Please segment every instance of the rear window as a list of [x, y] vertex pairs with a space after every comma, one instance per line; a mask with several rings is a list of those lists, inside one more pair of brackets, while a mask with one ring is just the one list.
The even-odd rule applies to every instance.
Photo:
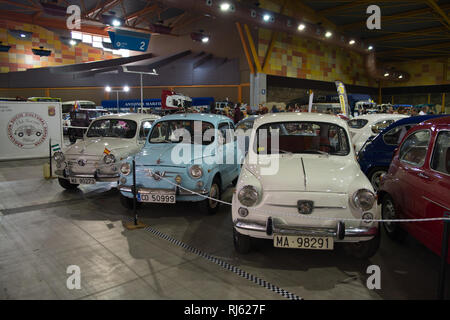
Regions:
[[351, 119], [353, 120], [349, 120], [348, 123], [349, 127], [355, 129], [360, 129], [364, 127], [368, 122], [368, 120], [364, 119]]

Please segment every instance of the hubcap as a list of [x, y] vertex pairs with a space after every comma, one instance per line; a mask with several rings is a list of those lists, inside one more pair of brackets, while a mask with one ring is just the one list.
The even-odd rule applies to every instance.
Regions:
[[381, 171], [377, 171], [372, 175], [371, 179], [371, 183], [375, 190], [377, 192], [380, 187], [380, 179], [382, 174], [386, 173], [386, 171], [382, 170]]
[[[388, 200], [386, 203], [385, 207], [383, 208], [384, 218], [387, 219], [395, 219], [396, 217], [395, 208], [392, 202]], [[392, 233], [394, 230], [395, 222], [384, 222], [387, 231]]]
[[[211, 198], [217, 199], [219, 194], [219, 189], [217, 184], [212, 184], [210, 191], [209, 196]], [[210, 208], [216, 208], [218, 204], [218, 202], [213, 200], [212, 199], [208, 199]]]

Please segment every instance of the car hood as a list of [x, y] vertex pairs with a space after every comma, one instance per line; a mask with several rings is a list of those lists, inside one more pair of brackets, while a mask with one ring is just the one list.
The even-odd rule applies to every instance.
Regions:
[[[201, 154], [194, 154], [194, 145], [174, 143], [162, 143], [160, 144], [151, 144], [144, 147], [139, 154], [135, 156], [136, 165], [144, 165], [149, 166], [153, 165], [160, 166], [167, 166], [184, 167], [190, 164], [197, 159], [201, 159], [204, 158], [203, 154], [207, 146], [200, 146]], [[186, 155], [183, 153], [186, 149]], [[207, 153], [213, 155], [216, 153]], [[180, 148], [184, 148], [182, 152]]]
[[107, 138], [86, 138], [83, 140], [77, 142], [71, 146], [66, 150], [65, 154], [69, 156], [71, 155], [76, 156], [80, 155], [95, 156], [102, 157], [106, 147], [113, 154], [117, 157], [120, 156], [124, 156], [135, 148], [136, 148], [136, 143], [134, 139]]
[[297, 191], [337, 193], [347, 193], [354, 177], [360, 173], [357, 163], [347, 157], [333, 156], [297, 155], [282, 155], [279, 159], [278, 171], [274, 174], [264, 175], [260, 165], [247, 165], [247, 167], [260, 181], [265, 191]]

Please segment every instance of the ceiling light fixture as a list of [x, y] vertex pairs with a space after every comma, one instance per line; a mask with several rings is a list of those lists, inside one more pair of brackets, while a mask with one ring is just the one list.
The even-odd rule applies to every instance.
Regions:
[[221, 11], [227, 12], [226, 11], [230, 10], [231, 6], [228, 2], [225, 2], [221, 4], [220, 7]]
[[351, 45], [354, 45], [355, 43], [355, 39], [354, 41], [353, 39], [349, 41], [350, 46]]
[[386, 72], [384, 75], [386, 77], [390, 76], [388, 75], [390, 74]]
[[373, 46], [371, 44], [368, 48], [369, 51], [373, 50]]
[[328, 31], [325, 33], [325, 37], [328, 38], [330, 38], [332, 36], [332, 32]]
[[272, 17], [268, 14], [266, 14], [263, 16], [263, 19], [265, 22], [269, 22], [271, 18]]
[[298, 30], [301, 31], [303, 31], [304, 30], [306, 26], [303, 24], [299, 24], [298, 26]]

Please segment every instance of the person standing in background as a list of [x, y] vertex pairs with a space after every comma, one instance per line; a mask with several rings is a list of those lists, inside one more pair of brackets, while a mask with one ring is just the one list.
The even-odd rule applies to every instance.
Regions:
[[242, 118], [242, 114], [240, 108], [241, 108], [241, 104], [239, 103], [237, 103], [234, 109], [234, 118], [233, 116], [234, 123], [238, 123]]

